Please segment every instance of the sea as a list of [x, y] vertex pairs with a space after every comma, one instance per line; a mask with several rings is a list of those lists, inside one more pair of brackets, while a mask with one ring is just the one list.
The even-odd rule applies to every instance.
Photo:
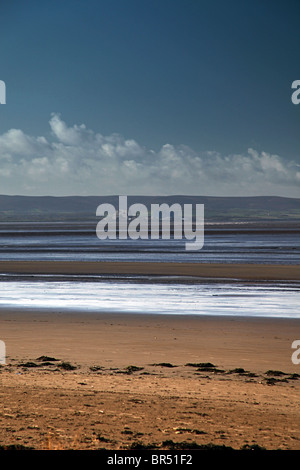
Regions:
[[[236, 279], [195, 279], [177, 276], [103, 275], [28, 275], [0, 273], [0, 307], [40, 309], [53, 309], [60, 312], [74, 311], [149, 314], [244, 316], [257, 317], [300, 318], [300, 282], [296, 281], [243, 281]], [[148, 239], [132, 240], [99, 240], [96, 235], [96, 225], [92, 222], [42, 222], [2, 223], [0, 225], [0, 261], [55, 261], [104, 261], [209, 263], [292, 265], [300, 265], [300, 223], [267, 222], [205, 223], [204, 246], [200, 251], [186, 251], [185, 240], [151, 240], [150, 235]]]

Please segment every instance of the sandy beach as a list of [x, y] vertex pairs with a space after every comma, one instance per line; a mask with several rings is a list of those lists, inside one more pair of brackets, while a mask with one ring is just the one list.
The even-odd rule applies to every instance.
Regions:
[[[300, 366], [292, 362], [292, 342], [300, 337], [300, 319], [234, 317], [195, 315], [165, 315], [105, 313], [65, 310], [20, 309], [1, 307], [1, 339], [6, 345], [7, 364], [0, 367], [1, 394], [0, 407], [0, 446], [7, 448], [60, 449], [152, 449], [231, 448], [300, 449]], [[0, 272], [27, 273], [139, 273], [144, 272], [198, 276], [213, 276], [217, 272], [221, 276], [259, 279], [262, 274], [267, 278], [299, 279], [299, 267], [233, 266], [190, 265], [145, 263], [40, 263], [36, 262], [8, 263], [0, 262]]]
[[136, 447], [167, 448], [190, 448], [194, 446], [220, 445], [239, 449], [245, 446], [259, 446], [268, 449], [300, 449], [300, 411], [299, 407], [300, 387], [300, 366], [291, 363], [291, 343], [300, 333], [300, 320], [280, 320], [179, 316], [66, 313], [46, 311], [5, 311], [1, 312], [1, 337], [7, 344], [7, 365], [0, 368], [1, 385], [0, 442], [2, 446], [23, 446], [38, 449], [131, 449]]

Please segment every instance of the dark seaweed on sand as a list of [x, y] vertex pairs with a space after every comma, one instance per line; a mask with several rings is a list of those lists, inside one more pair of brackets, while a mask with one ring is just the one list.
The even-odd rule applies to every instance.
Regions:
[[217, 367], [213, 364], [209, 362], [200, 363], [202, 362], [198, 363], [189, 363], [185, 364], [186, 366], [200, 368], [206, 368], [204, 367], [213, 368]]
[[53, 357], [43, 355], [39, 357], [35, 360], [42, 362], [56, 362], [60, 360]]
[[171, 368], [177, 367], [177, 366], [170, 363], [163, 362], [161, 363], [155, 363], [150, 365], [153, 366], [157, 366]]

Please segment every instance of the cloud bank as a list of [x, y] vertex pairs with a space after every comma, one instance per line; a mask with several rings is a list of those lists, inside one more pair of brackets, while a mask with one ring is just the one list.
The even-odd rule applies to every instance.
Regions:
[[0, 136], [0, 193], [5, 194], [66, 196], [64, 195], [100, 195], [117, 194], [132, 195], [136, 194], [155, 195], [187, 194], [194, 195], [237, 196], [272, 195], [291, 197], [300, 197], [300, 165], [292, 161], [288, 162], [279, 156], [264, 152], [259, 153], [253, 149], [249, 149], [245, 154], [222, 155], [214, 151], [197, 153], [187, 146], [174, 146], [166, 143], [158, 152], [145, 148], [133, 139], [126, 139], [118, 134], [104, 136], [89, 129], [84, 124], [68, 127], [58, 114], [52, 114], [49, 122], [52, 133], [51, 142], [42, 136], [36, 137], [26, 135], [22, 130], [11, 129]]

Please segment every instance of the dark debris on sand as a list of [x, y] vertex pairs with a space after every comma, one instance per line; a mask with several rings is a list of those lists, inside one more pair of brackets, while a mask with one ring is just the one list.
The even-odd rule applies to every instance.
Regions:
[[[242, 379], [252, 381], [256, 380], [265, 385], [277, 385], [287, 383], [298, 380], [300, 375], [296, 373], [289, 373], [278, 370], [268, 370], [260, 375], [240, 367], [227, 370], [218, 368], [216, 364], [209, 362], [184, 363], [184, 367], [189, 368], [193, 369], [193, 373], [201, 378], [210, 378], [214, 375], [221, 375], [225, 381], [228, 375], [233, 375]], [[76, 371], [80, 366], [46, 355], [42, 355], [34, 360], [23, 361], [15, 364], [13, 359], [11, 364], [1, 366], [0, 371], [14, 366], [21, 368], [25, 371], [28, 369], [40, 369], [53, 372], [62, 371]], [[105, 366], [94, 365], [89, 367], [89, 372], [94, 373], [125, 374], [130, 375], [134, 374], [149, 375], [153, 375], [153, 370], [147, 370], [147, 367], [142, 367], [135, 365], [129, 365], [123, 369], [116, 367], [107, 369]], [[177, 365], [167, 362], [149, 364], [150, 367], [171, 369], [183, 367], [182, 365]]]

